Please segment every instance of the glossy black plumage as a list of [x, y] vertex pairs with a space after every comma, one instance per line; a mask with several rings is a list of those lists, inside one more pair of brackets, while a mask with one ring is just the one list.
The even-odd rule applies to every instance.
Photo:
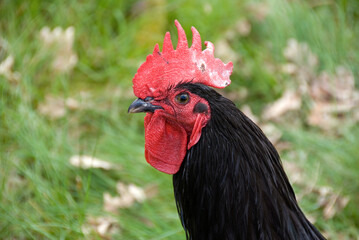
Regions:
[[290, 239], [325, 239], [318, 231], [306, 218], [298, 206], [293, 190], [282, 167], [279, 155], [273, 146], [258, 127], [240, 111], [236, 107], [232, 102], [205, 85], [186, 83], [176, 87], [185, 89], [206, 99], [210, 105], [211, 119], [202, 130], [202, 134], [198, 143], [188, 150], [180, 170], [173, 177], [174, 191], [179, 214], [188, 239], [197, 240], [225, 240]]

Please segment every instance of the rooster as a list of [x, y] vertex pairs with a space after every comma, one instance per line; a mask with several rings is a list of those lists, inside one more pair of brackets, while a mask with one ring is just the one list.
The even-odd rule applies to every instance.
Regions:
[[162, 52], [157, 43], [153, 52], [139, 68], [133, 79], [133, 90], [138, 99], [133, 102], [128, 109], [129, 113], [147, 112], [144, 120], [145, 134], [145, 157], [148, 163], [158, 170], [173, 175], [173, 187], [177, 208], [187, 239], [199, 240], [270, 239], [325, 239], [321, 234], [306, 218], [297, 203], [295, 194], [284, 171], [277, 151], [258, 126], [236, 108], [234, 103], [216, 92], [213, 88], [223, 88], [229, 85], [233, 66], [231, 62], [227, 64], [214, 57], [214, 44], [205, 41], [206, 49], [202, 51], [201, 37], [195, 27], [191, 28], [193, 36], [192, 44], [189, 48], [186, 35], [177, 19], [175, 23], [178, 31], [178, 40], [177, 49], [173, 48], [169, 31], [165, 35]]

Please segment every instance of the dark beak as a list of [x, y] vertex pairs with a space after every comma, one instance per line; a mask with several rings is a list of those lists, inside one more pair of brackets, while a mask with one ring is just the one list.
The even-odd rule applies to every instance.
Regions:
[[147, 112], [153, 112], [158, 109], [164, 109], [160, 106], [157, 106], [143, 100], [139, 98], [138, 98], [130, 105], [128, 109], [128, 113], [132, 113]]

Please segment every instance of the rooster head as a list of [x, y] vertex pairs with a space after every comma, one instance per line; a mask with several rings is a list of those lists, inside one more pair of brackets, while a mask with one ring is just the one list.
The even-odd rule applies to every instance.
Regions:
[[186, 35], [179, 22], [174, 20], [178, 31], [178, 40], [177, 49], [173, 48], [169, 31], [165, 35], [162, 52], [160, 52], [158, 43], [152, 54], [148, 55], [146, 60], [139, 68], [133, 79], [133, 87], [134, 93], [138, 98], [129, 106], [128, 113], [146, 112], [145, 121], [145, 156], [148, 163], [158, 170], [170, 174], [175, 174], [179, 169], [188, 149], [197, 143], [201, 136], [202, 129], [210, 119], [210, 106], [206, 100], [182, 87], [186, 83], [197, 83], [217, 88], [224, 88], [230, 84], [229, 76], [232, 72], [233, 63], [224, 64], [221, 60], [214, 57], [214, 45], [210, 42], [205, 42], [206, 49], [202, 51], [201, 37], [195, 27], [191, 28], [193, 36], [192, 44], [189, 48]]

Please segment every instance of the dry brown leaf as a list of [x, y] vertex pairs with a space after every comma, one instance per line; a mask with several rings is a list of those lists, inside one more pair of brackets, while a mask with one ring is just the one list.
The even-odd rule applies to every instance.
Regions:
[[282, 72], [283, 72], [287, 74], [293, 75], [298, 72], [298, 68], [296, 64], [292, 63], [287, 63], [283, 65], [282, 66], [281, 68]]
[[52, 67], [55, 71], [63, 73], [69, 72], [73, 69], [76, 64], [78, 60], [78, 56], [74, 53], [73, 46], [75, 33], [75, 29], [71, 26], [64, 30], [60, 27], [57, 27], [52, 30], [48, 27], [43, 27], [40, 31], [40, 39], [43, 43], [44, 50], [47, 51], [50, 49], [53, 50], [55, 55], [52, 63]]
[[[341, 124], [345, 119], [345, 114], [352, 110], [355, 105], [351, 103], [334, 103], [316, 102], [311, 109], [310, 113], [308, 116], [307, 121], [310, 125], [319, 127], [325, 130], [329, 130], [335, 128]], [[359, 121], [355, 117], [347, 120], [355, 121], [353, 122]]]
[[69, 160], [71, 165], [84, 169], [95, 168], [99, 168], [107, 170], [113, 169], [117, 170], [121, 168], [119, 166], [109, 162], [102, 160], [99, 159], [92, 156], [80, 155], [74, 155]]
[[146, 195], [145, 191], [141, 188], [133, 184], [131, 184], [127, 185], [121, 182], [118, 182], [116, 186], [119, 196], [112, 197], [109, 193], [104, 193], [104, 210], [108, 212], [114, 212], [118, 210], [120, 208], [128, 208], [132, 206], [135, 202], [139, 202], [140, 203], [146, 200]]
[[141, 203], [141, 202], [145, 201], [146, 197], [145, 191], [141, 188], [133, 184], [129, 184], [128, 187], [128, 193], [133, 196], [133, 197], [136, 201]]
[[358, 93], [355, 89], [355, 82], [353, 73], [349, 70], [342, 67], [338, 67], [334, 76], [332, 76], [326, 72], [322, 72], [315, 81], [311, 82], [310, 94], [312, 98], [316, 101], [325, 101], [327, 102], [331, 100], [335, 100], [341, 102], [350, 102], [358, 100], [356, 94]]
[[[307, 121], [310, 125], [317, 126], [325, 130], [329, 130], [336, 127], [344, 121], [349, 120], [355, 123], [359, 120], [355, 118], [355, 112], [359, 110], [359, 92], [355, 90], [354, 77], [352, 72], [342, 67], [337, 67], [336, 75], [332, 76], [325, 72], [321, 73], [317, 80], [318, 81], [313, 81], [310, 87], [310, 92], [313, 102], [311, 110], [308, 116]], [[354, 118], [349, 119], [347, 116], [353, 117], [354, 114]], [[353, 111], [353, 114], [346, 114], [352, 111]]]
[[265, 109], [261, 117], [265, 120], [277, 120], [284, 114], [289, 111], [296, 110], [300, 109], [301, 105], [301, 98], [300, 94], [292, 90], [288, 89], [289, 90], [286, 90], [281, 98], [277, 100], [273, 103], [268, 105]]
[[236, 24], [236, 29], [240, 36], [248, 36], [250, 34], [251, 30], [251, 24], [248, 19], [244, 19], [246, 18], [239, 20]]
[[0, 63], [0, 74], [2, 75], [6, 75], [10, 73], [11, 73], [12, 68], [14, 63], [14, 57], [11, 55], [9, 55], [6, 59], [1, 62]]
[[112, 235], [119, 232], [120, 231], [120, 227], [116, 219], [112, 217], [108, 216], [102, 216], [98, 217], [89, 217], [86, 222], [81, 228], [82, 231], [85, 236], [89, 235], [93, 232], [97, 233], [99, 236], [105, 239], [111, 239], [111, 235]]
[[12, 83], [18, 83], [20, 79], [20, 74], [17, 72], [13, 72], [12, 70], [14, 63], [14, 58], [12, 55], [8, 55], [6, 59], [1, 62], [0, 63], [0, 75], [2, 75]]
[[314, 103], [314, 107], [312, 107], [307, 119], [308, 124], [312, 125], [313, 126], [317, 126], [325, 130], [328, 130], [332, 128], [338, 124], [337, 120], [326, 110], [326, 108], [325, 104], [320, 103], [316, 103], [315, 105]]
[[297, 88], [301, 94], [308, 94], [308, 88], [309, 83], [313, 81], [316, 77], [317, 68], [318, 64], [318, 57], [314, 54], [306, 43], [301, 43], [294, 39], [290, 39], [287, 41], [287, 45], [283, 51], [283, 54], [287, 61], [287, 63], [283, 64], [281, 69], [283, 73], [289, 74], [293, 76], [296, 81]]
[[[324, 72], [317, 74], [318, 57], [312, 52], [307, 44], [298, 42], [296, 39], [289, 39], [286, 47], [283, 51], [284, 57], [289, 61], [282, 66], [282, 71], [293, 76], [298, 86], [300, 97], [310, 96], [312, 102], [310, 112], [307, 118], [307, 123], [327, 131], [335, 128], [344, 122], [353, 124], [359, 121], [355, 116], [357, 111], [359, 111], [359, 93], [355, 88], [354, 74], [348, 69], [341, 66], [337, 67], [335, 75]], [[272, 119], [274, 114], [268, 111], [270, 117], [265, 115], [266, 119]]]
[[329, 197], [328, 201], [323, 210], [323, 215], [325, 219], [329, 219], [333, 217], [334, 216], [336, 212], [335, 208], [335, 204], [337, 200], [338, 195], [333, 195]]
[[66, 112], [66, 109], [64, 101], [62, 98], [49, 96], [45, 96], [45, 101], [40, 103], [37, 108], [40, 114], [44, 115], [52, 119], [57, 119], [62, 117], [65, 116]]
[[310, 88], [309, 93], [311, 97], [314, 101], [327, 101], [332, 97], [331, 94], [330, 80], [330, 76], [328, 73], [324, 72], [322, 72], [317, 78], [316, 80], [312, 81]]
[[122, 196], [131, 196], [135, 200], [139, 202], [143, 202], [146, 198], [146, 197], [145, 193], [143, 189], [133, 184], [125, 185], [124, 183], [120, 182], [118, 182], [116, 186], [117, 192]]
[[340, 193], [336, 193], [331, 187], [320, 187], [317, 191], [319, 195], [318, 201], [318, 205], [322, 207], [323, 207], [323, 218], [328, 219], [332, 218], [339, 212], [347, 205], [349, 201], [349, 197], [345, 196], [341, 196]]
[[339, 66], [336, 70], [335, 81], [335, 85], [332, 93], [335, 98], [340, 101], [350, 101], [354, 100], [355, 96], [355, 82], [354, 75], [351, 70], [344, 68], [346, 67]]
[[284, 57], [291, 62], [296, 63], [294, 64], [306, 66], [312, 68], [316, 67], [318, 64], [318, 57], [314, 54], [312, 52], [309, 47], [306, 43], [299, 43], [295, 38], [294, 40], [293, 38], [288, 40], [287, 45], [283, 52]]
[[115, 212], [119, 209], [117, 208], [127, 208], [131, 206], [135, 203], [135, 201], [133, 197], [129, 195], [119, 196], [112, 197], [109, 193], [105, 192], [103, 196], [104, 202], [104, 210], [108, 212]]
[[66, 115], [66, 111], [67, 109], [72, 110], [76, 110], [80, 108], [80, 104], [76, 99], [70, 98], [64, 99], [60, 97], [55, 97], [48, 95], [46, 95], [44, 101], [40, 103], [39, 104], [37, 109], [39, 113], [52, 119], [58, 119], [63, 117]]
[[79, 103], [76, 99], [72, 98], [68, 98], [65, 100], [65, 104], [68, 108], [68, 109], [72, 110], [76, 110], [80, 108], [80, 104]]

